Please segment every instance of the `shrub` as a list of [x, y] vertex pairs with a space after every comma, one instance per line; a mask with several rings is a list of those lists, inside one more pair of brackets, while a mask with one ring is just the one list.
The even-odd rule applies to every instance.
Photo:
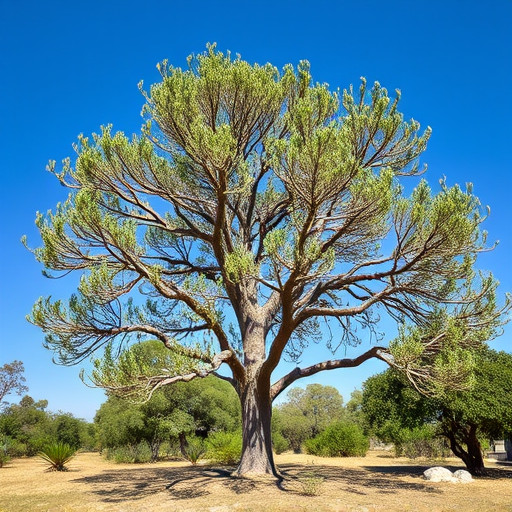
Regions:
[[145, 442], [140, 442], [139, 444], [127, 445], [109, 449], [106, 452], [106, 458], [116, 463], [146, 463], [151, 461], [152, 455], [149, 445]]
[[17, 458], [27, 456], [29, 453], [29, 451], [26, 444], [21, 442], [18, 440], [7, 437], [6, 440], [8, 455], [12, 458]]
[[46, 445], [38, 455], [48, 464], [50, 470], [61, 471], [67, 471], [66, 464], [72, 459], [76, 452], [76, 450], [65, 443], [59, 442], [55, 442]]
[[237, 463], [240, 459], [242, 450], [242, 439], [241, 432], [224, 432], [221, 431], [210, 434], [207, 440], [208, 451], [207, 452], [207, 457], [215, 463], [232, 465]]
[[274, 432], [272, 436], [273, 448], [276, 454], [280, 454], [290, 449], [290, 444], [286, 438], [279, 432]]
[[161, 444], [159, 452], [161, 456], [170, 459], [182, 458], [182, 455], [179, 442], [176, 439], [171, 441], [166, 441]]
[[184, 458], [190, 462], [195, 465], [206, 453], [206, 449], [205, 444], [203, 440], [199, 438], [190, 438], [187, 445], [184, 450], [183, 453]]
[[359, 426], [355, 424], [341, 422], [337, 422], [332, 424], [314, 438], [306, 441], [304, 445], [307, 453], [320, 456], [334, 457], [365, 456], [369, 448], [369, 441]]
[[324, 479], [323, 477], [319, 476], [312, 472], [307, 472], [298, 478], [301, 488], [301, 494], [308, 496], [316, 496], [320, 494], [323, 485]]
[[445, 441], [436, 435], [434, 427], [430, 424], [415, 428], [404, 430], [400, 432], [400, 441], [395, 443], [395, 456], [404, 456], [412, 459], [420, 457], [424, 457], [432, 459], [439, 459], [449, 456], [450, 452], [445, 443]]

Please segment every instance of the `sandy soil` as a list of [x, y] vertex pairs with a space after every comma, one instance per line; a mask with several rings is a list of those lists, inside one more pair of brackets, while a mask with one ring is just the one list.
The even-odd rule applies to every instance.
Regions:
[[[185, 462], [167, 462], [141, 465], [113, 464], [94, 453], [80, 453], [70, 464], [69, 472], [46, 472], [43, 464], [36, 458], [14, 460], [0, 470], [0, 512], [30, 512], [35, 511], [70, 512], [113, 511], [119, 512], [166, 511], [250, 512], [271, 511], [402, 512], [477, 512], [512, 512], [512, 464], [488, 462], [489, 476], [467, 484], [431, 483], [424, 480], [421, 475], [426, 468], [439, 463], [392, 458], [387, 453], [370, 452], [366, 458], [328, 459], [304, 455], [284, 454], [277, 457], [277, 463], [285, 478], [281, 485], [271, 482], [229, 478], [229, 468], [204, 465], [193, 466]], [[316, 496], [303, 496], [306, 475], [314, 474], [313, 484], [322, 481]], [[441, 464], [453, 470], [462, 468], [458, 459], [448, 459]]]

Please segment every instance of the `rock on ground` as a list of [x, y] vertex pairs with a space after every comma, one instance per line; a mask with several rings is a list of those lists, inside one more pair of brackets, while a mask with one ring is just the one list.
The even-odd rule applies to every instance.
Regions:
[[442, 467], [434, 467], [427, 469], [424, 473], [424, 478], [432, 482], [440, 482], [463, 483], [468, 483], [473, 481], [471, 474], [467, 471], [463, 470], [458, 470], [453, 473], [446, 468]]
[[442, 467], [434, 467], [427, 469], [424, 473], [424, 477], [428, 480], [432, 482], [454, 482], [454, 476], [452, 472], [446, 468]]
[[453, 475], [459, 482], [464, 483], [468, 483], [473, 481], [472, 475], [467, 471], [465, 470], [458, 470], [453, 473]]

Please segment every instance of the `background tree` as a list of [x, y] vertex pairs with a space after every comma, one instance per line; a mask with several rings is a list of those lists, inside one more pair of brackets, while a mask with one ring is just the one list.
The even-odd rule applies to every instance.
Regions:
[[[212, 376], [207, 378], [196, 380], [186, 384], [178, 383], [171, 388], [163, 388], [154, 393], [146, 403], [132, 403], [125, 397], [110, 396], [97, 412], [95, 420], [98, 430], [99, 441], [102, 448], [113, 448], [145, 442], [150, 446], [153, 461], [157, 459], [162, 442], [172, 440], [179, 441], [182, 452], [186, 449], [188, 435], [206, 437], [210, 432], [217, 431], [232, 432], [240, 428], [240, 408], [239, 401], [233, 388], [226, 382]], [[160, 342], [151, 341], [135, 345], [123, 354], [120, 362], [128, 364], [126, 360], [136, 361], [137, 365], [154, 364], [155, 358], [167, 356], [167, 350]]]
[[346, 403], [345, 410], [345, 419], [349, 422], [354, 423], [362, 427], [364, 423], [364, 415], [362, 409], [362, 405], [363, 395], [361, 390], [356, 389], [351, 393], [349, 401]]
[[25, 395], [18, 404], [10, 404], [0, 415], [0, 435], [7, 443], [10, 455], [14, 457], [28, 455], [34, 455], [46, 445], [57, 442], [63, 442], [70, 445], [75, 449], [82, 448], [90, 448], [94, 446], [94, 437], [89, 425], [86, 421], [74, 417], [70, 414], [62, 413], [55, 414], [46, 410], [49, 403], [45, 400], [35, 401], [32, 397]]
[[435, 424], [437, 433], [447, 439], [453, 453], [463, 461], [470, 472], [477, 475], [485, 473], [481, 439], [499, 439], [512, 433], [512, 410], [510, 406], [512, 393], [512, 355], [487, 349], [476, 354], [476, 362], [474, 372], [474, 383], [472, 389], [462, 392], [448, 392], [436, 397], [426, 397], [419, 394], [414, 390], [397, 374], [390, 370], [370, 378], [365, 383], [363, 389], [363, 410], [367, 420], [379, 437], [387, 441], [400, 442], [402, 430], [418, 428], [426, 423]]
[[0, 408], [3, 404], [3, 400], [8, 394], [13, 393], [20, 395], [29, 390], [24, 384], [23, 384], [26, 380], [23, 374], [24, 370], [23, 363], [16, 360], [11, 363], [7, 363], [0, 367]]
[[299, 454], [302, 445], [305, 441], [317, 435], [331, 423], [342, 418], [344, 414], [343, 399], [338, 390], [331, 386], [324, 386], [320, 384], [310, 384], [305, 388], [291, 388], [287, 394], [287, 400], [273, 409], [273, 421], [275, 425], [275, 430], [281, 433], [295, 452]]
[[[491, 276], [473, 276], [474, 258], [485, 246], [480, 205], [473, 192], [441, 183], [441, 191], [434, 195], [424, 180], [407, 196], [401, 180], [421, 174], [418, 161], [430, 135], [430, 128], [420, 135], [417, 121], [406, 122], [398, 111], [399, 91], [393, 100], [378, 82], [369, 90], [364, 79], [357, 93], [351, 87], [340, 95], [313, 81], [307, 61], [280, 71], [269, 64], [255, 66], [209, 47], [206, 53], [190, 57], [186, 71], [163, 62], [159, 67], [163, 80], [146, 91], [145, 120], [141, 135], [130, 138], [105, 126], [100, 135], [79, 138], [76, 163], [65, 160], [62, 170], [48, 167], [72, 193], [55, 211], [36, 215], [44, 247], [35, 250], [36, 257], [50, 272], [83, 274], [76, 294], [66, 303], [40, 298], [29, 319], [47, 333], [46, 342], [64, 365], [78, 362], [111, 341], [115, 356], [129, 337], [154, 337], [169, 349], [169, 365], [145, 367], [142, 374], [99, 367], [93, 378], [103, 387], [133, 393], [135, 383], [145, 395], [166, 384], [202, 377], [225, 365], [242, 404], [243, 450], [237, 473], [276, 473], [271, 450], [271, 401], [297, 379], [325, 370], [358, 365], [375, 356], [396, 365], [428, 391], [436, 383], [464, 385], [464, 379], [446, 378], [466, 371], [465, 349], [491, 337], [502, 312], [495, 307], [495, 282]], [[353, 359], [335, 359], [300, 368], [274, 380], [273, 372], [284, 355], [297, 362], [310, 341], [325, 339], [333, 354], [340, 345], [361, 343], [359, 326], [376, 333], [377, 311], [394, 319], [434, 327], [425, 338], [412, 331], [402, 335], [391, 357], [387, 348], [373, 347]]]

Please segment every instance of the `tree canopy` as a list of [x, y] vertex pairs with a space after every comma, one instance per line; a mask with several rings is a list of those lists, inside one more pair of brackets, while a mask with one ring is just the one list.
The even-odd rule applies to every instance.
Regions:
[[413, 429], [429, 423], [435, 426], [437, 433], [447, 439], [454, 454], [462, 459], [472, 473], [482, 473], [484, 469], [480, 439], [498, 439], [512, 434], [512, 410], [510, 406], [512, 393], [512, 354], [485, 349], [475, 354], [474, 379], [471, 389], [463, 391], [447, 391], [443, 394], [432, 397], [426, 397], [416, 392], [396, 371], [390, 370], [369, 378], [363, 385], [363, 411], [367, 421], [379, 438], [389, 442], [399, 442], [402, 429]]
[[26, 380], [23, 374], [24, 372], [24, 367], [21, 361], [16, 360], [11, 363], [5, 363], [0, 369], [0, 407], [4, 399], [7, 395], [13, 392], [20, 395], [29, 389], [24, 384]]
[[[63, 364], [74, 364], [106, 345], [108, 358], [121, 354], [130, 338], [156, 337], [169, 350], [168, 365], [140, 368], [131, 363], [130, 370], [92, 375], [102, 387], [146, 395], [162, 385], [202, 377], [226, 364], [242, 402], [244, 449], [238, 472], [274, 472], [270, 437], [271, 401], [294, 381], [319, 371], [357, 365], [375, 356], [399, 368], [426, 393], [447, 385], [464, 387], [471, 362], [466, 352], [495, 335], [506, 306], [496, 306], [496, 280], [473, 269], [477, 254], [486, 248], [486, 233], [479, 228], [486, 215], [470, 187], [448, 186], [444, 179], [435, 193], [424, 180], [416, 180], [412, 193], [401, 183], [424, 172], [418, 160], [431, 134], [430, 127], [421, 133], [418, 121], [406, 121], [398, 109], [400, 91], [392, 99], [378, 82], [369, 88], [363, 78], [357, 91], [352, 86], [340, 93], [313, 81], [307, 61], [279, 70], [270, 64], [251, 64], [209, 45], [205, 53], [189, 57], [187, 69], [160, 63], [161, 81], [143, 92], [145, 121], [140, 134], [130, 137], [107, 126], [93, 137], [79, 136], [76, 162], [66, 159], [60, 169], [51, 161], [49, 168], [71, 194], [55, 211], [36, 215], [43, 245], [33, 252], [50, 274], [81, 273], [79, 289], [68, 302], [39, 298], [29, 320], [46, 331], [46, 344]], [[296, 369], [278, 379], [271, 377], [283, 356], [297, 363], [310, 342], [324, 340], [333, 353], [342, 345], [357, 345], [378, 332], [379, 315], [410, 324], [390, 346], [372, 347], [353, 359], [335, 359]]]

